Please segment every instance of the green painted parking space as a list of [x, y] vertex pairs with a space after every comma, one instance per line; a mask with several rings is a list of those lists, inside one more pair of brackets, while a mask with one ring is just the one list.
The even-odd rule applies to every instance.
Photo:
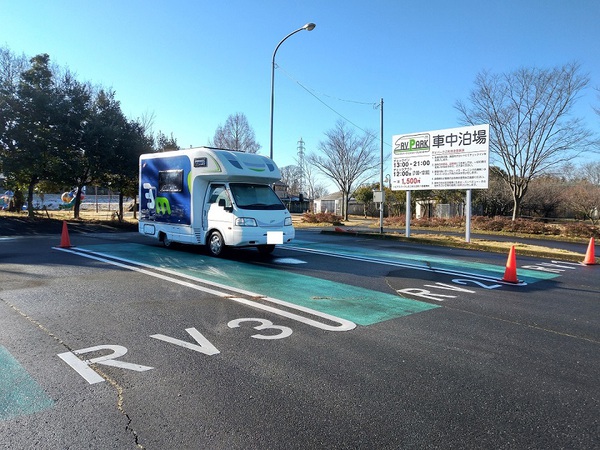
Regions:
[[54, 402], [52, 400], [14, 357], [10, 354], [6, 348], [0, 345], [0, 420], [8, 420], [22, 415], [26, 415], [45, 410], [53, 406]]
[[[437, 268], [435, 269], [457, 270], [483, 276], [502, 279], [506, 267], [498, 265], [440, 257], [415, 253], [379, 250], [375, 249], [366, 251], [362, 248], [343, 246], [332, 244], [296, 240], [287, 246], [291, 248], [312, 250], [350, 257], [375, 259], [381, 262], [387, 262], [391, 264], [411, 264], [424, 269]], [[518, 273], [519, 279], [529, 284], [555, 278], [561, 275], [555, 273], [519, 268]]]
[[397, 295], [372, 290], [253, 264], [201, 255], [182, 252], [140, 244], [129, 243], [116, 245], [110, 244], [83, 246], [82, 249], [160, 268], [164, 268], [199, 279], [250, 291], [262, 295], [272, 297], [348, 320], [360, 325], [369, 325], [391, 319], [425, 311], [439, 307], [437, 305], [401, 297]]

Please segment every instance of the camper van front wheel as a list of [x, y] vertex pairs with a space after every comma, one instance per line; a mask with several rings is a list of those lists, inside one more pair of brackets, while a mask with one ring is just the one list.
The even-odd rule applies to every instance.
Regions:
[[271, 254], [274, 250], [275, 249], [275, 245], [269, 244], [265, 245], [261, 245], [257, 247], [259, 252], [263, 255], [267, 255]]
[[208, 247], [210, 252], [213, 256], [220, 256], [223, 251], [225, 246], [222, 235], [217, 231], [213, 231], [210, 235], [208, 243], [209, 243]]

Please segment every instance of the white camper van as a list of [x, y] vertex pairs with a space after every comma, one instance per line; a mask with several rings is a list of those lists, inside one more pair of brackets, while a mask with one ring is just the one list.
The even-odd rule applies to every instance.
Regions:
[[156, 238], [168, 247], [174, 242], [207, 245], [211, 254], [218, 257], [227, 246], [236, 247], [254, 246], [263, 253], [271, 253], [276, 245], [290, 242], [295, 236], [291, 215], [270, 186], [281, 178], [280, 170], [271, 159], [260, 155], [207, 147], [201, 147], [175, 151], [140, 155], [139, 174], [139, 233]]

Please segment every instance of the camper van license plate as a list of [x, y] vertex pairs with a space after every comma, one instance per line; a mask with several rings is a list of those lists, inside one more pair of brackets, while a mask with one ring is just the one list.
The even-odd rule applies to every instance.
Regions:
[[276, 231], [278, 232], [272, 231], [268, 231], [267, 234], [267, 243], [268, 245], [272, 245], [283, 244], [283, 232], [281, 231]]

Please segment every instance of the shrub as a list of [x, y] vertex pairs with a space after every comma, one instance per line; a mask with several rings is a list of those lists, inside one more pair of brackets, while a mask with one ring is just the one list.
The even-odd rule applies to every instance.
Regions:
[[447, 218], [441, 218], [437, 217], [429, 218], [424, 218], [416, 219], [410, 222], [415, 226], [421, 227], [436, 228], [456, 228], [464, 226], [465, 221], [464, 217], [458, 216], [457, 217]]
[[513, 232], [517, 232], [529, 234], [544, 235], [550, 235], [554, 234], [553, 231], [556, 227], [537, 221], [523, 219], [519, 219], [515, 221], [514, 220], [512, 230]]
[[570, 237], [593, 237], [595, 238], [600, 237], [600, 228], [596, 226], [592, 226], [583, 222], [575, 222], [564, 225], [563, 230], [563, 234]]
[[330, 223], [333, 225], [340, 225], [342, 221], [342, 217], [328, 212], [322, 213], [324, 212], [318, 213], [307, 212], [302, 215], [302, 222], [309, 223]]
[[399, 216], [391, 216], [384, 219], [384, 225], [388, 227], [395, 228], [401, 228], [405, 227], [406, 221], [406, 217], [405, 215], [401, 215]]
[[[571, 223], [561, 226], [553, 224], [548, 224], [543, 221], [522, 218], [514, 221], [508, 217], [496, 217], [492, 218], [481, 216], [473, 216], [471, 222], [472, 229], [481, 231], [515, 233], [538, 235], [577, 237], [589, 238], [590, 237], [600, 237], [600, 227], [587, 224], [583, 222], [577, 222]], [[411, 220], [411, 226], [426, 228], [463, 228], [465, 225], [464, 217], [459, 216], [451, 218], [424, 218]], [[384, 222], [385, 226], [393, 228], [403, 228], [405, 225], [405, 215], [386, 218]]]

